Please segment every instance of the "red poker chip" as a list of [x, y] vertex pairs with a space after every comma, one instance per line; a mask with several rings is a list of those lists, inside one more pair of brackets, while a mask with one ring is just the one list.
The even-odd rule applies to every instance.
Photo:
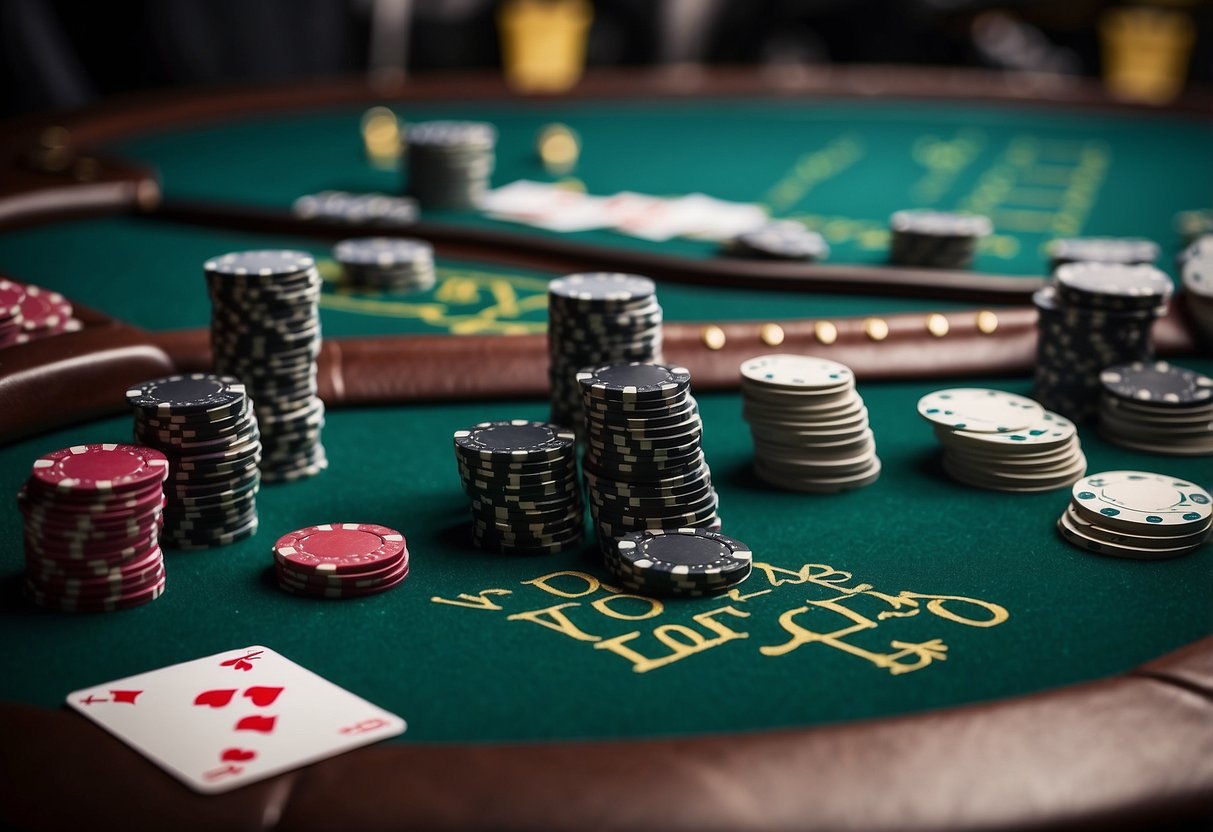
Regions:
[[320, 574], [339, 574], [377, 571], [400, 560], [406, 548], [405, 538], [397, 531], [375, 524], [342, 523], [318, 525], [296, 530], [280, 538], [273, 546], [274, 558], [285, 567]]
[[102, 544], [108, 541], [117, 541], [136, 538], [162, 525], [163, 514], [159, 512], [134, 522], [115, 525], [107, 527], [85, 529], [49, 526], [41, 526], [26, 522], [26, 536], [35, 538], [51, 544], [60, 544], [85, 546], [89, 544]]
[[65, 584], [80, 583], [93, 583], [105, 581], [119, 583], [143, 575], [159, 566], [163, 561], [163, 553], [158, 545], [153, 545], [116, 562], [108, 569], [97, 569], [77, 566], [70, 562], [66, 563], [36, 558], [26, 560], [26, 575], [39, 581]]
[[409, 566], [408, 552], [406, 548], [401, 557], [379, 569], [373, 571], [336, 574], [328, 573], [326, 574], [284, 566], [281, 562], [276, 562], [276, 569], [279, 576], [306, 586], [337, 588], [347, 587], [352, 588], [370, 586], [392, 578], [403, 569], [407, 570]]
[[94, 562], [112, 561], [139, 552], [156, 543], [162, 529], [158, 524], [140, 533], [102, 540], [77, 540], [48, 538], [27, 534], [22, 538], [27, 552], [48, 559]]
[[26, 293], [26, 286], [7, 279], [0, 279], [0, 321], [6, 322], [15, 318], [20, 324], [21, 308], [21, 303]]
[[408, 577], [409, 571], [405, 566], [395, 578], [369, 587], [349, 588], [327, 588], [311, 586], [304, 586], [294, 582], [280, 579], [278, 585], [281, 590], [289, 594], [304, 597], [323, 599], [334, 599], [361, 598], [385, 592], [401, 584]]
[[143, 605], [161, 596], [166, 589], [166, 579], [162, 577], [156, 584], [131, 594], [103, 600], [64, 598], [41, 592], [27, 583], [26, 590], [28, 595], [38, 606], [52, 611], [89, 613], [114, 611]]
[[32, 285], [26, 285], [24, 296], [19, 303], [23, 318], [22, 327], [27, 332], [57, 328], [72, 318], [73, 307], [61, 294]]
[[38, 484], [59, 491], [74, 493], [123, 493], [166, 480], [168, 473], [168, 459], [157, 450], [137, 445], [103, 443], [74, 446], [58, 450], [41, 457], [34, 462], [32, 477]]
[[101, 581], [90, 583], [48, 581], [27, 575], [27, 586], [49, 597], [65, 600], [104, 602], [118, 600], [147, 590], [165, 579], [165, 570], [162, 562], [155, 568], [121, 581]]
[[27, 530], [35, 530], [44, 529], [83, 532], [94, 531], [104, 536], [110, 532], [120, 532], [122, 529], [146, 525], [163, 514], [167, 504], [162, 497], [161, 500], [136, 508], [126, 509], [108, 514], [74, 515], [40, 511], [22, 510]]
[[50, 489], [31, 479], [18, 491], [18, 503], [24, 507], [42, 511], [48, 510], [77, 514], [101, 513], [137, 506], [163, 496], [164, 488], [162, 483], [157, 482], [141, 488], [115, 493], [108, 492], [85, 494], [75, 494]]

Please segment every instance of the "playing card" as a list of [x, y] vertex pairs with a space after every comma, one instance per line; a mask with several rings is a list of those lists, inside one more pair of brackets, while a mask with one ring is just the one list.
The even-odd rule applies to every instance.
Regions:
[[265, 647], [254, 646], [175, 665], [73, 692], [66, 703], [124, 741], [201, 793], [222, 792], [371, 743], [404, 733], [405, 722]]

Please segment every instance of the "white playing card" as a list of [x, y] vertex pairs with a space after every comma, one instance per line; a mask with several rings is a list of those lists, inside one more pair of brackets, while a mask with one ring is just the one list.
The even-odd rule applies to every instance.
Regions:
[[67, 704], [124, 741], [203, 794], [222, 792], [371, 743], [404, 733], [405, 722], [263, 646], [254, 646], [174, 665], [74, 692], [67, 697]]

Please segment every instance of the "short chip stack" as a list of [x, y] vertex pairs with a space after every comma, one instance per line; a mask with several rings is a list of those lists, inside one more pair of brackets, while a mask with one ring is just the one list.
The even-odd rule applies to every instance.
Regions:
[[342, 222], [354, 226], [376, 228], [396, 228], [410, 225], [416, 222], [419, 213], [416, 200], [409, 197], [393, 196], [377, 193], [354, 193], [342, 191], [324, 191], [299, 197], [293, 204], [292, 213], [301, 219], [311, 221]]
[[992, 233], [992, 225], [988, 217], [924, 210], [902, 210], [894, 213], [890, 220], [890, 240], [889, 259], [892, 264], [909, 267], [953, 269], [965, 269], [971, 266], [980, 240]]
[[406, 540], [400, 532], [382, 525], [355, 523], [338, 523], [311, 526], [288, 533], [277, 540], [272, 548], [278, 587], [289, 594], [315, 598], [336, 599], [363, 597], [384, 592], [401, 584], [409, 575], [410, 559]]
[[1059, 266], [1054, 276], [1054, 284], [1038, 290], [1032, 297], [1038, 312], [1038, 343], [1033, 396], [1046, 407], [1079, 422], [1091, 419], [1098, 413], [1101, 371], [1108, 366], [1135, 361], [1144, 361], [1152, 357], [1151, 329], [1155, 320], [1164, 313], [1173, 290], [1170, 278], [1152, 266], [1080, 262]]
[[343, 284], [355, 289], [397, 293], [427, 291], [435, 285], [436, 277], [432, 247], [428, 242], [413, 239], [376, 237], [344, 240], [338, 243], [333, 250], [334, 258], [343, 266]]
[[1150, 240], [1135, 238], [1090, 237], [1052, 240], [1047, 247], [1050, 272], [1055, 272], [1058, 267], [1071, 263], [1092, 262], [1127, 265], [1151, 265], [1156, 262], [1159, 252], [1158, 245]]
[[583, 471], [600, 546], [607, 552], [614, 541], [632, 532], [656, 529], [698, 528], [719, 529], [718, 500], [701, 447], [702, 427], [697, 405], [690, 391], [690, 374], [684, 367], [624, 361], [590, 368], [576, 375], [582, 391], [586, 425], [586, 446], [583, 458]]
[[1110, 471], [1083, 478], [1074, 484], [1070, 504], [1057, 522], [1058, 531], [1071, 544], [1094, 553], [1118, 557], [1151, 560], [1177, 557], [1194, 551], [1209, 540], [1213, 499], [1207, 491], [1193, 483], [1161, 474], [1136, 471]]
[[120, 444], [92, 444], [65, 448], [40, 457], [33, 465], [32, 474], [17, 497], [23, 517], [27, 594], [41, 607], [60, 611], [103, 612], [136, 606], [158, 598], [165, 590], [166, 578], [159, 537], [164, 499], [163, 484], [170, 468], [164, 455], [151, 448]]
[[740, 366], [744, 419], [748, 422], [755, 449], [754, 472], [765, 483], [789, 490], [819, 493], [835, 492], [865, 486], [878, 480], [881, 468], [865, 404], [856, 391], [854, 374], [843, 364], [812, 356], [776, 354], [749, 359]]
[[483, 422], [453, 435], [462, 488], [471, 499], [473, 541], [483, 549], [508, 554], [536, 554], [553, 553], [582, 542], [584, 530], [584, 508], [576, 471], [576, 437], [572, 431], [549, 423], [520, 420]]
[[753, 555], [746, 544], [717, 532], [700, 528], [679, 528], [650, 530], [623, 535], [614, 544], [604, 549], [604, 560], [608, 569], [623, 587], [643, 595], [697, 597], [721, 593], [741, 584], [751, 574]]
[[215, 372], [241, 380], [252, 398], [264, 448], [260, 468], [264, 482], [294, 481], [315, 475], [329, 466], [321, 438], [326, 408], [318, 396], [316, 360], [322, 344], [318, 303], [323, 283], [310, 254], [288, 250], [256, 250], [228, 254], [208, 261], [204, 266], [212, 305], [211, 333]]
[[60, 293], [47, 290], [27, 283], [23, 288], [24, 296], [20, 302], [22, 319], [21, 332], [16, 339], [16, 343], [25, 343], [32, 340], [80, 330], [83, 324], [73, 317], [74, 310], [72, 304]]
[[1209, 348], [1213, 349], [1213, 234], [1200, 238], [1191, 244], [1183, 253], [1180, 266], [1184, 296], [1184, 309], [1198, 334]]
[[1144, 452], [1184, 456], [1213, 455], [1213, 379], [1194, 371], [1163, 362], [1135, 362], [1107, 368], [1100, 377], [1103, 388], [1098, 427], [1100, 434], [1113, 443]]
[[480, 122], [432, 121], [413, 125], [407, 129], [408, 154], [407, 161], [409, 194], [417, 199], [422, 209], [443, 209], [466, 210], [475, 208], [488, 187], [495, 163], [496, 130], [491, 124]]
[[585, 367], [611, 362], [658, 362], [662, 360], [662, 308], [658, 302], [653, 281], [643, 276], [609, 273], [571, 274], [551, 281], [548, 290], [549, 318], [548, 332], [551, 421], [581, 432], [584, 428], [580, 388], [576, 379], [577, 373]]
[[959, 482], [976, 487], [1005, 492], [1040, 492], [1068, 486], [1085, 473], [1086, 463], [1075, 425], [1068, 419], [1044, 409], [1035, 401], [1012, 393], [981, 388], [954, 388], [933, 392], [920, 399], [917, 406], [918, 414], [933, 425], [936, 436], [944, 448], [943, 467], [948, 474]]
[[728, 253], [738, 256], [760, 259], [773, 259], [812, 262], [825, 259], [829, 253], [829, 247], [822, 235], [808, 229], [800, 222], [786, 220], [768, 223], [752, 230], [740, 233], [730, 241], [727, 247]]
[[235, 379], [205, 373], [158, 378], [132, 386], [125, 395], [135, 414], [134, 435], [136, 442], [158, 449], [169, 461], [162, 543], [173, 548], [200, 549], [229, 544], [252, 536], [258, 528], [257, 497], [262, 477], [258, 467], [262, 452], [258, 424], [244, 386]]

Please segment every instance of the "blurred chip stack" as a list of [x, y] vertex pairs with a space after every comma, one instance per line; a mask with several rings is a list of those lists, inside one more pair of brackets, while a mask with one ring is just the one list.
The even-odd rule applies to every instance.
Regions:
[[1151, 328], [1155, 320], [1164, 313], [1173, 290], [1170, 278], [1152, 266], [1075, 261], [1058, 267], [1052, 285], [1042, 288], [1032, 296], [1039, 313], [1036, 368], [1033, 397], [1045, 407], [1080, 422], [1095, 418], [1099, 408], [1101, 372], [1109, 366], [1152, 358]]
[[890, 240], [889, 259], [892, 264], [907, 267], [953, 269], [965, 269], [971, 266], [980, 240], [992, 233], [992, 225], [988, 217], [923, 210], [903, 210], [894, 213], [890, 219]]
[[241, 380], [253, 402], [262, 444], [261, 474], [264, 482], [292, 481], [315, 475], [329, 466], [320, 437], [326, 409], [318, 394], [316, 361], [321, 347], [319, 308], [322, 281], [311, 254], [287, 250], [263, 250], [232, 253], [207, 261], [204, 268], [212, 305], [211, 334], [215, 372]]
[[576, 377], [580, 370], [593, 365], [618, 362], [660, 362], [662, 358], [662, 309], [657, 300], [654, 281], [642, 276], [610, 273], [586, 273], [569, 275], [549, 282], [548, 292], [549, 314], [548, 332], [551, 421], [583, 433], [586, 426], [582, 417], [582, 393]]
[[1159, 361], [1155, 362], [1137, 362], [1109, 367], [1100, 375], [1103, 392], [1099, 417], [1099, 433], [1111, 442], [1145, 452], [1181, 456], [1213, 455], [1213, 379], [1189, 369]]
[[432, 121], [417, 124], [407, 129], [408, 155], [408, 192], [419, 201], [422, 210], [437, 209], [469, 210], [475, 208], [482, 194], [487, 190], [495, 164], [496, 129], [490, 124], [481, 122]]
[[342, 266], [344, 284], [354, 289], [394, 293], [404, 293], [430, 290], [434, 285], [436, 280], [432, 245], [415, 239], [375, 237], [343, 240], [334, 247], [333, 256]]
[[812, 262], [825, 259], [829, 253], [829, 246], [821, 234], [808, 230], [801, 222], [785, 220], [767, 223], [753, 230], [742, 232], [730, 240], [726, 247], [727, 253], [737, 256], [759, 259], [793, 260], [804, 262]]
[[1207, 235], [1197, 239], [1186, 249], [1181, 257], [1180, 267], [1184, 297], [1184, 310], [1198, 335], [1209, 348], [1213, 350], [1213, 235]]
[[582, 391], [586, 425], [586, 449], [583, 459], [583, 471], [599, 543], [605, 553], [624, 534], [653, 529], [698, 528], [719, 530], [718, 500], [701, 446], [702, 426], [696, 402], [690, 391], [690, 374], [685, 368], [654, 363], [620, 362], [588, 368], [576, 375]]
[[1156, 262], [1159, 252], [1158, 245], [1149, 240], [1137, 238], [1117, 238], [1091, 237], [1083, 238], [1058, 239], [1050, 242], [1047, 248], [1050, 272], [1055, 272], [1058, 267], [1072, 263], [1093, 262], [1127, 265], [1152, 265]]

